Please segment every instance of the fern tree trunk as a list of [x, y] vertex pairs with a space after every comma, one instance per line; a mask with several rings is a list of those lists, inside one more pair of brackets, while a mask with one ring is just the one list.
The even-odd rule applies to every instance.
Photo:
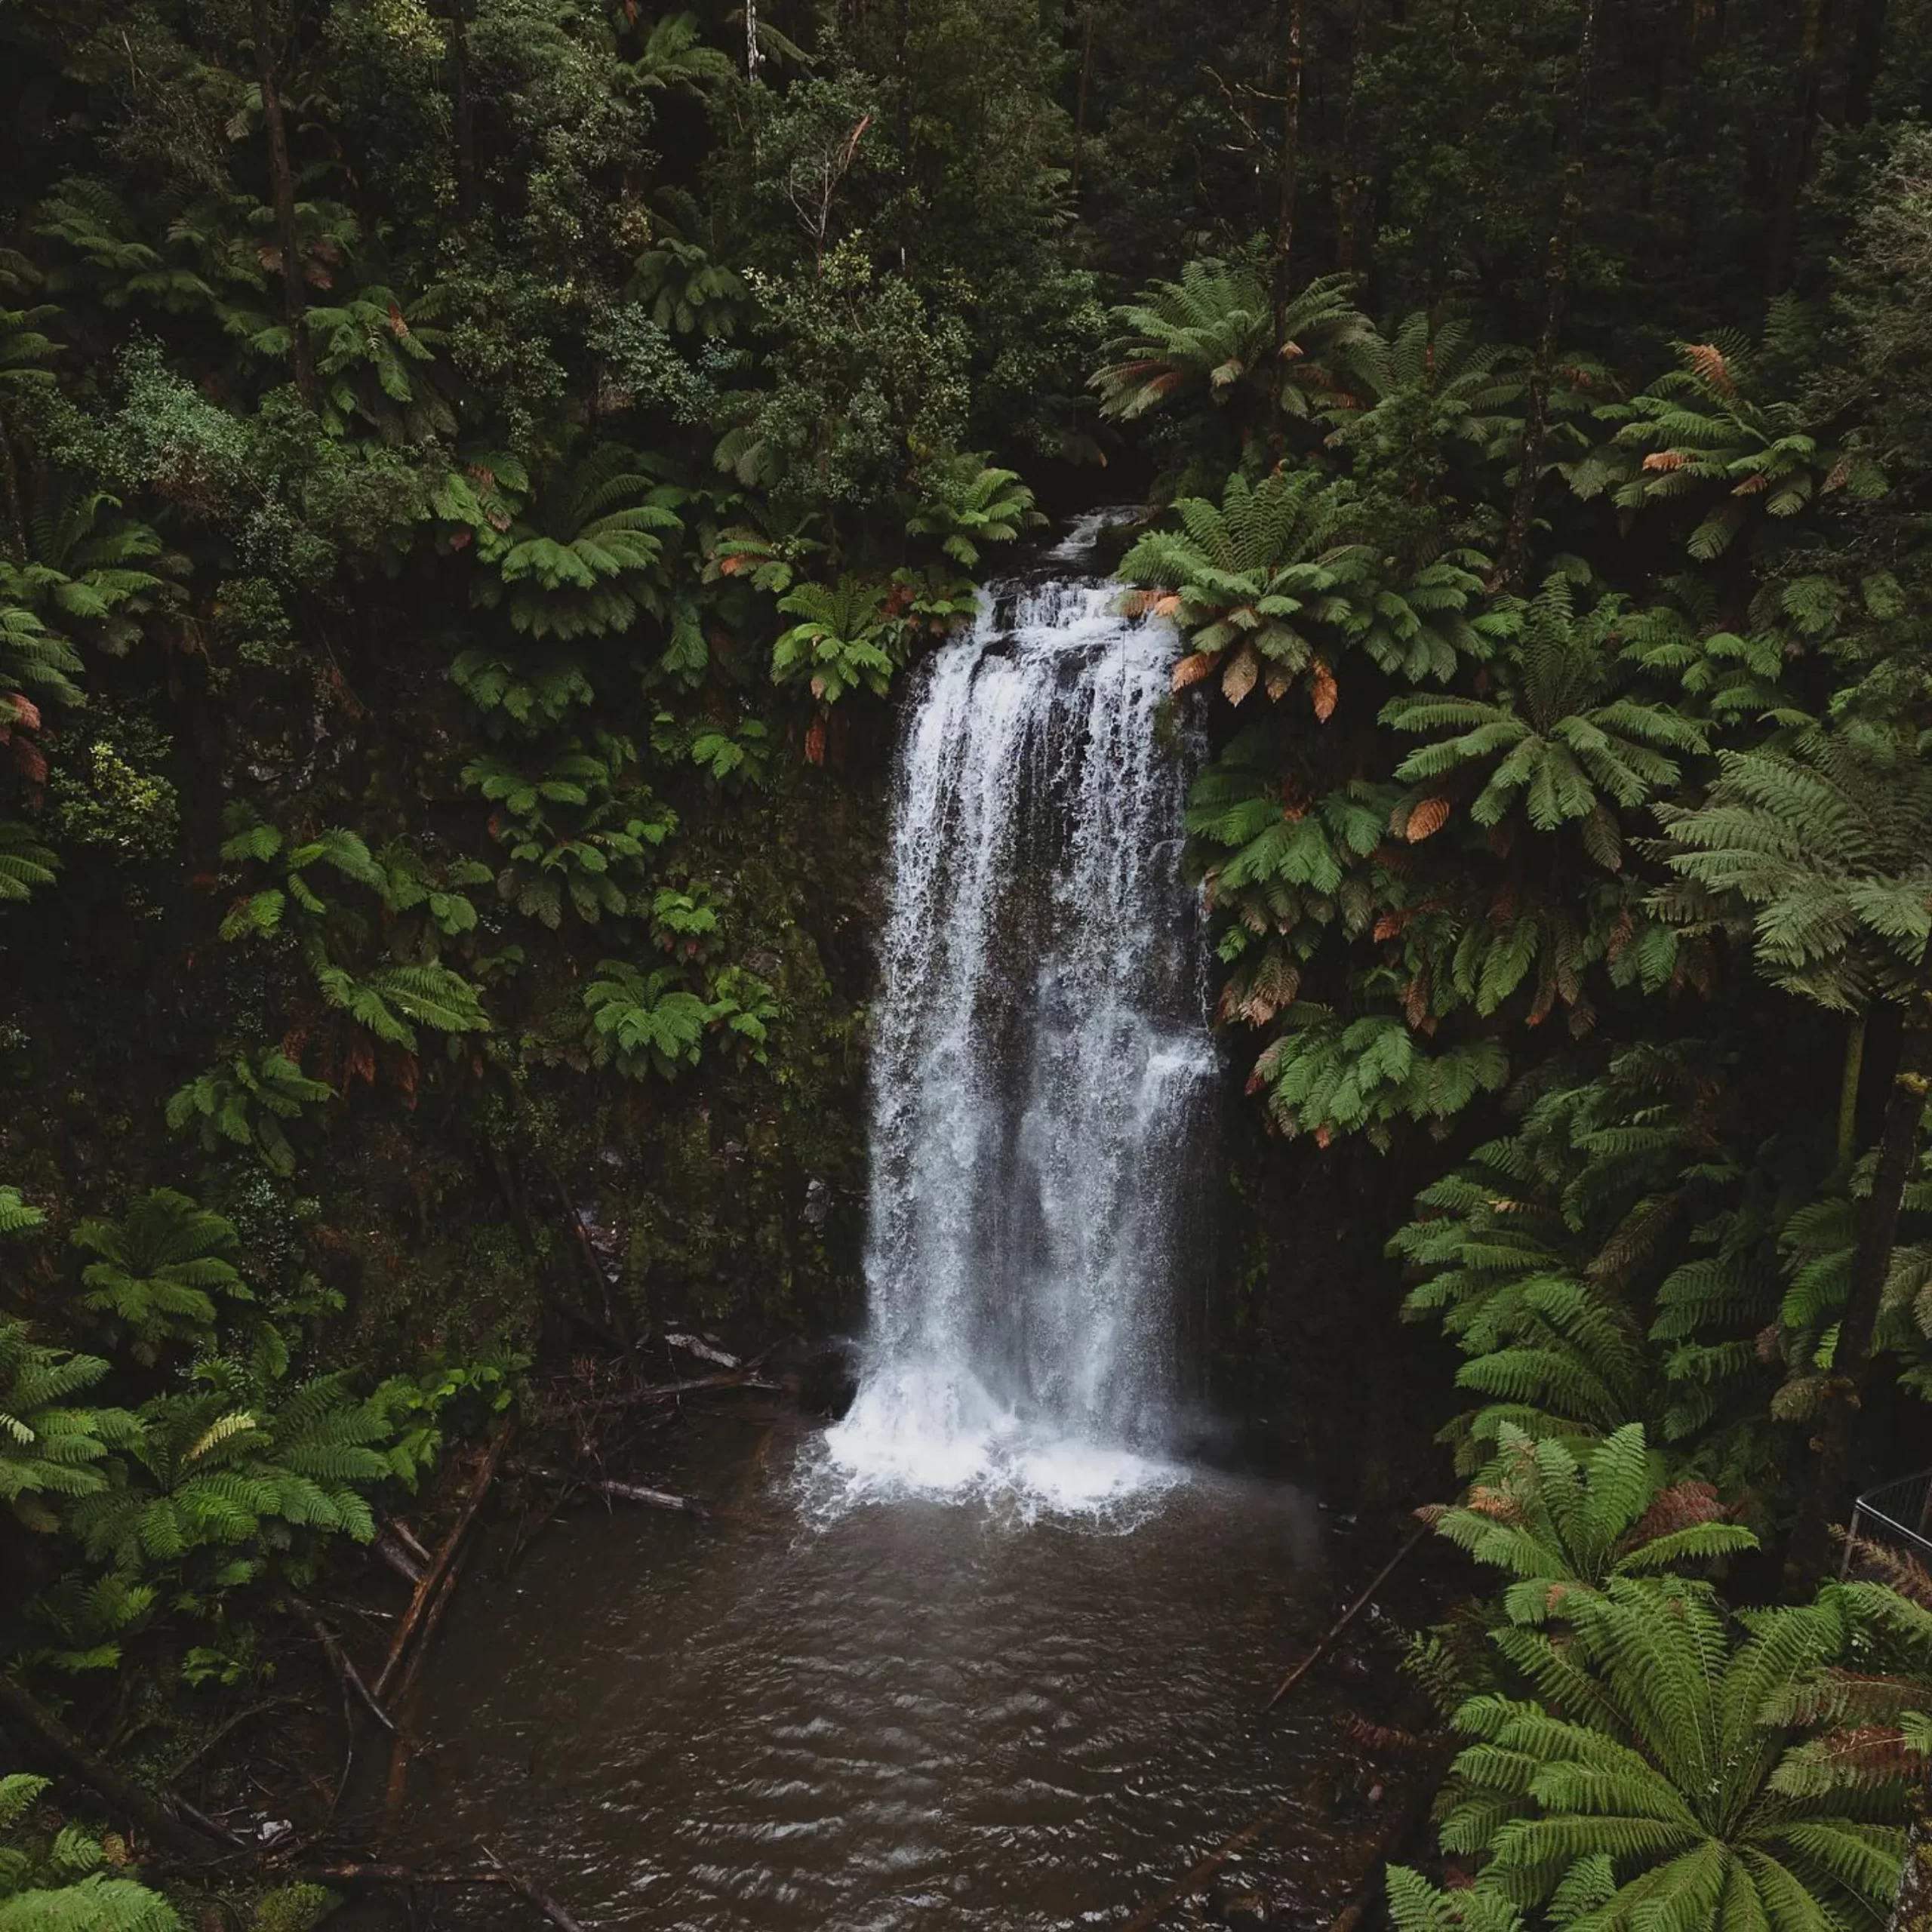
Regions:
[[1867, 1028], [1866, 1017], [1860, 1012], [1850, 1023], [1842, 1072], [1835, 1147], [1835, 1171], [1841, 1175], [1848, 1173], [1855, 1161], [1857, 1150], [1857, 1117]]
[[1907, 1850], [1890, 1925], [1890, 1932], [1932, 1932], [1932, 1787], [1921, 1786], [1915, 1795]]
[[1567, 315], [1571, 260], [1583, 207], [1583, 192], [1596, 51], [1598, 0], [1583, 0], [1577, 58], [1576, 97], [1557, 220], [1552, 233], [1546, 266], [1546, 304], [1543, 324], [1531, 374], [1515, 485], [1500, 574], [1502, 587], [1515, 592], [1521, 589], [1526, 574], [1542, 454], [1547, 432], [1549, 395]]
[[1932, 941], [1928, 941], [1921, 958], [1905, 1016], [1898, 1066], [1887, 1097], [1872, 1190], [1860, 1214], [1846, 1306], [1840, 1326], [1832, 1371], [1825, 1383], [1816, 1445], [1819, 1457], [1795, 1525], [1786, 1569], [1792, 1591], [1807, 1597], [1829, 1561], [1832, 1526], [1846, 1519], [1852, 1500], [1859, 1417], [1906, 1186], [1918, 1162], [1927, 1096], [1932, 1090]]
[[281, 263], [285, 321], [290, 331], [296, 389], [304, 405], [311, 410], [319, 409], [321, 398], [306, 318], [306, 297], [296, 221], [294, 183], [272, 35], [269, 0], [251, 0], [251, 14]]
[[26, 529], [18, 466], [12, 441], [4, 422], [0, 422], [0, 553], [18, 565], [26, 561]]

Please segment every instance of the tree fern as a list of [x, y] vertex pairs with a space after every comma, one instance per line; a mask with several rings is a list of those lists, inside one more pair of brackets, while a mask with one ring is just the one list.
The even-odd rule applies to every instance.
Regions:
[[33, 607], [45, 585], [28, 571], [0, 559], [0, 700], [9, 700], [8, 721], [11, 725], [26, 721], [19, 705], [22, 696], [38, 705], [78, 706], [84, 701], [80, 679], [83, 668], [78, 653], [66, 637], [49, 628]]
[[1686, 924], [1729, 924], [1749, 935], [1760, 969], [1773, 983], [1832, 1008], [1855, 1012], [1875, 998], [1901, 998], [1932, 930], [1932, 770], [1904, 740], [1869, 727], [1804, 730], [1790, 745], [1718, 753], [1719, 776], [1702, 804], [1662, 805], [1657, 813], [1669, 836], [1662, 855], [1683, 883], [1657, 895], [1660, 911]]
[[1506, 606], [1496, 633], [1506, 639], [1500, 691], [1495, 698], [1398, 697], [1383, 709], [1383, 721], [1396, 730], [1432, 740], [1403, 759], [1395, 776], [1420, 787], [1474, 792], [1468, 808], [1478, 825], [1497, 825], [1516, 809], [1540, 832], [1579, 821], [1596, 834], [1583, 840], [1586, 853], [1613, 870], [1622, 863], [1622, 838], [1614, 812], [1641, 806], [1678, 777], [1677, 756], [1705, 749], [1705, 732], [1696, 721], [1668, 708], [1619, 695], [1624, 675], [1614, 647], [1623, 607], [1608, 595], [1580, 612], [1568, 581], [1554, 575], [1534, 599]]
[[991, 466], [980, 453], [964, 453], [946, 462], [929, 465], [920, 477], [921, 502], [906, 524], [909, 534], [936, 537], [944, 554], [971, 571], [978, 567], [983, 545], [1014, 541], [1026, 528], [1044, 521], [1035, 508], [1033, 494], [1015, 472]]
[[587, 1020], [586, 1038], [595, 1059], [634, 1078], [654, 1073], [666, 1077], [698, 1061], [706, 1029], [716, 1017], [706, 999], [681, 985], [676, 972], [660, 968], [646, 974], [624, 961], [605, 960], [582, 995]]
[[329, 1004], [343, 1011], [378, 1038], [414, 1051], [417, 1044], [417, 1024], [447, 1034], [488, 1032], [491, 1025], [476, 986], [455, 970], [435, 964], [387, 966], [361, 977], [318, 957], [312, 961], [316, 983]]
[[0, 1932], [183, 1932], [183, 1922], [167, 1899], [136, 1881], [96, 1873], [57, 1889], [30, 1888], [0, 1900]]
[[123, 199], [109, 183], [97, 178], [71, 176], [58, 183], [36, 211], [35, 232], [57, 245], [74, 264], [62, 278], [83, 281], [109, 309], [153, 306], [165, 312], [208, 311], [215, 303], [212, 288], [178, 255], [173, 260], [140, 238], [135, 220]]
[[1253, 1083], [1266, 1089], [1271, 1115], [1283, 1131], [1324, 1138], [1337, 1132], [1362, 1131], [1377, 1145], [1387, 1145], [1391, 1125], [1399, 1119], [1435, 1123], [1457, 1114], [1481, 1093], [1495, 1091], [1506, 1078], [1507, 1060], [1500, 1042], [1484, 1038], [1433, 1049], [1395, 1017], [1371, 1016], [1346, 1023], [1325, 1007], [1305, 1002], [1284, 1010], [1285, 1030], [1256, 1061]]
[[1361, 648], [1383, 669], [1414, 679], [1449, 678], [1463, 653], [1476, 650], [1478, 634], [1466, 614], [1481, 585], [1468, 558], [1459, 553], [1404, 574], [1371, 539], [1371, 512], [1355, 491], [1311, 470], [1278, 469], [1254, 485], [1240, 474], [1229, 478], [1220, 502], [1186, 497], [1174, 506], [1181, 528], [1149, 531], [1129, 551], [1119, 568], [1126, 580], [1166, 591], [1193, 651], [1176, 670], [1177, 686], [1218, 672], [1223, 694], [1238, 703], [1257, 687], [1277, 700], [1306, 676], [1318, 717], [1326, 718], [1337, 703], [1336, 668], [1346, 650]]
[[433, 298], [411, 301], [383, 284], [371, 282], [344, 292], [337, 300], [312, 304], [306, 312], [321, 391], [321, 420], [332, 434], [343, 437], [366, 430], [389, 444], [431, 445], [456, 431], [458, 421], [445, 391], [447, 380], [437, 361], [447, 335], [432, 320], [440, 306]]
[[800, 582], [778, 600], [779, 609], [799, 620], [780, 635], [773, 648], [772, 677], [776, 683], [806, 680], [814, 697], [829, 704], [860, 687], [882, 696], [899, 662], [903, 627], [888, 612], [889, 586], [847, 573], [834, 585]]
[[1627, 1423], [1582, 1451], [1555, 1438], [1537, 1440], [1507, 1423], [1497, 1431], [1497, 1454], [1484, 1479], [1435, 1521], [1438, 1533], [1515, 1578], [1504, 1598], [1506, 1613], [1515, 1622], [1540, 1624], [1577, 1588], [1601, 1589], [1612, 1577], [1669, 1571], [1755, 1549], [1758, 1539], [1746, 1528], [1727, 1521], [1709, 1484], [1668, 1480], [1663, 1457], [1647, 1446], [1641, 1425]]
[[1445, 1891], [1431, 1886], [1416, 1871], [1392, 1864], [1386, 1872], [1387, 1903], [1398, 1932], [1523, 1932], [1521, 1915], [1509, 1902], [1491, 1892], [1472, 1890]]
[[485, 605], [505, 605], [513, 626], [537, 638], [564, 640], [626, 630], [644, 614], [660, 614], [664, 604], [666, 543], [684, 529], [676, 509], [679, 494], [657, 482], [638, 460], [617, 444], [603, 441], [591, 453], [540, 481], [534, 503], [506, 532], [478, 539], [478, 552], [493, 570], [473, 579], [474, 595]]
[[140, 1412], [138, 1427], [106, 1483], [73, 1505], [70, 1520], [89, 1557], [132, 1577], [160, 1568], [186, 1574], [198, 1564], [205, 1588], [250, 1580], [266, 1557], [292, 1548], [298, 1539], [345, 1535], [365, 1543], [375, 1533], [368, 1492], [405, 1470], [396, 1462], [398, 1423], [386, 1398], [358, 1395], [346, 1375], [330, 1373], [288, 1388], [275, 1377], [245, 1376], [217, 1359], [204, 1364], [195, 1388], [150, 1401]]
[[25, 1324], [0, 1319], [0, 1499], [27, 1527], [44, 1532], [56, 1527], [64, 1500], [90, 1494], [106, 1486], [103, 1463], [113, 1447], [128, 1441], [134, 1424], [125, 1411], [87, 1407], [74, 1399], [107, 1377], [109, 1364], [98, 1357], [75, 1354], [37, 1342]]
[[333, 1089], [303, 1075], [298, 1064], [276, 1048], [238, 1054], [232, 1060], [207, 1070], [176, 1091], [166, 1103], [165, 1119], [171, 1129], [196, 1131], [204, 1149], [211, 1153], [231, 1146], [252, 1150], [272, 1172], [286, 1177], [295, 1170], [295, 1153], [281, 1123], [300, 1118], [305, 1106], [333, 1099]]
[[120, 500], [63, 472], [40, 478], [27, 521], [29, 561], [16, 579], [15, 589], [51, 627], [111, 655], [122, 656], [137, 641], [146, 623], [171, 614], [181, 600], [177, 578], [186, 568], [186, 559], [167, 552], [160, 536], [147, 524], [125, 514]]
[[[711, 237], [704, 234], [707, 219], [695, 198], [679, 188], [662, 188], [654, 195], [649, 245], [635, 257], [629, 292], [646, 304], [657, 326], [671, 333], [728, 339], [737, 332], [753, 306], [751, 291], [743, 275], [718, 258]], [[690, 15], [659, 22], [652, 29], [653, 40], [676, 32]], [[680, 66], [713, 52], [694, 45], [678, 51]]]
[[583, 666], [576, 659], [561, 655], [528, 657], [480, 646], [464, 650], [451, 664], [449, 678], [482, 715], [485, 729], [493, 738], [509, 732], [532, 734], [560, 726], [575, 710], [591, 703], [594, 692]]
[[54, 852], [39, 842], [29, 827], [14, 820], [0, 820], [0, 902], [26, 900], [35, 889], [54, 883], [57, 860]]
[[[1839, 1914], [1882, 1914], [1897, 1882], [1903, 1844], [1902, 1786], [1875, 1815], [1869, 1797], [1829, 1791], [1798, 1796], [1786, 1770], [1814, 1740], [1787, 1718], [1789, 1696], [1854, 1644], [1865, 1612], [1835, 1586], [1813, 1604], [1753, 1614], [1740, 1629], [1700, 1584], [1612, 1576], [1601, 1586], [1561, 1595], [1555, 1631], [1514, 1626], [1497, 1635], [1506, 1657], [1562, 1710], [1509, 1695], [1473, 1698], [1457, 1712], [1457, 1727], [1475, 1740], [1456, 1760], [1441, 1829], [1445, 1847], [1485, 1858], [1478, 1887], [1520, 1907], [1543, 1907], [1556, 1923], [1670, 1927], [1829, 1925]], [[1572, 1920], [1555, 1907], [1589, 1900], [1585, 1915]]]
[[1289, 301], [1278, 337], [1268, 275], [1259, 260], [1210, 259], [1189, 262], [1178, 280], [1154, 281], [1133, 302], [1113, 311], [1118, 332], [1108, 346], [1109, 360], [1091, 379], [1104, 414], [1128, 421], [1182, 401], [1223, 405], [1244, 395], [1251, 407], [1278, 406], [1291, 416], [1306, 416], [1331, 398], [1337, 380], [1337, 359], [1370, 334], [1370, 324], [1351, 306], [1349, 278], [1338, 275], [1313, 281]]
[[[1528, 368], [1522, 351], [1481, 341], [1468, 316], [1416, 313], [1404, 318], [1392, 337], [1371, 334], [1349, 346], [1342, 393], [1321, 412], [1327, 447], [1345, 455], [1353, 479], [1377, 501], [1388, 547], [1425, 557], [1481, 527], [1480, 504], [1500, 497], [1501, 477], [1520, 449]], [[1572, 401], [1568, 389], [1558, 386], [1550, 399], [1561, 411]]]
[[233, 1262], [237, 1242], [233, 1225], [176, 1190], [158, 1188], [137, 1198], [120, 1223], [92, 1217], [78, 1223], [71, 1237], [75, 1245], [97, 1257], [83, 1269], [84, 1306], [106, 1318], [114, 1329], [125, 1334], [137, 1358], [152, 1362], [163, 1345], [194, 1339], [213, 1325], [218, 1303], [253, 1299]]
[[43, 1225], [47, 1219], [45, 1211], [26, 1201], [16, 1186], [0, 1184], [0, 1240], [26, 1234]]
[[1793, 1149], [1747, 1140], [1749, 1159], [1723, 1159], [1711, 1108], [1718, 1091], [1697, 1055], [1631, 1049], [1595, 1081], [1550, 1088], [1526, 1112], [1515, 1134], [1480, 1147], [1469, 1162], [1417, 1197], [1420, 1216], [1389, 1244], [1421, 1277], [1404, 1305], [1411, 1319], [1436, 1315], [1467, 1357], [1458, 1384], [1491, 1398], [1451, 1427], [1466, 1469], [1490, 1455], [1503, 1426], [1582, 1441], [1635, 1417], [1673, 1443], [1762, 1423], [1768, 1386], [1762, 1362], [1747, 1346], [1745, 1361], [1715, 1360], [1709, 1351], [1762, 1325], [1767, 1286], [1776, 1310], [1777, 1226], [1790, 1207], [1780, 1192]]
[[1734, 336], [1680, 346], [1681, 365], [1626, 402], [1605, 405], [1598, 415], [1614, 429], [1609, 445], [1568, 469], [1571, 486], [1582, 497], [1607, 491], [1622, 509], [1683, 501], [1694, 507], [1696, 519], [1687, 542], [1691, 556], [1706, 562], [1721, 555], [1749, 524], [1752, 510], [1774, 518], [1794, 517], [1825, 490], [1845, 488], [1866, 495], [1881, 485], [1869, 463], [1823, 445], [1800, 404], [1759, 395], [1754, 356], [1744, 341]]
[[71, 1821], [54, 1828], [36, 1810], [51, 1787], [45, 1778], [14, 1773], [0, 1777], [0, 1932], [184, 1932], [183, 1922], [167, 1900], [125, 1873], [127, 1846], [118, 1837], [106, 1839]]
[[646, 857], [675, 830], [678, 818], [630, 774], [637, 752], [629, 742], [600, 734], [589, 745], [573, 738], [540, 762], [492, 753], [464, 766], [463, 780], [500, 808], [491, 818], [491, 833], [509, 860], [496, 878], [500, 896], [554, 930], [571, 912], [589, 924], [633, 910], [648, 875]]

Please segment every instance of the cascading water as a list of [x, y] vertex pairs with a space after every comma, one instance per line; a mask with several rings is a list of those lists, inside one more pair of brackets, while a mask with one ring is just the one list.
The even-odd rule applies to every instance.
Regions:
[[[1164, 620], [1122, 616], [1121, 585], [1069, 574], [995, 586], [972, 633], [936, 654], [912, 695], [900, 755], [872, 1084], [868, 1283], [872, 1328], [858, 1398], [827, 1444], [848, 1494], [1007, 1489], [1029, 1504], [1090, 1509], [1156, 1481], [1174, 1392], [1179, 1214], [1214, 1065], [1205, 1024], [1195, 900], [1181, 873], [1183, 807], [1198, 746], [1168, 706], [1177, 637]], [[1095, 517], [1053, 555], [1071, 562], [1101, 521]]]

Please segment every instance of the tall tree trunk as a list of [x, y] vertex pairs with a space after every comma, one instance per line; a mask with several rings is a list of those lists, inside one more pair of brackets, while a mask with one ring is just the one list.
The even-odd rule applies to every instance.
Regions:
[[452, 100], [459, 219], [466, 225], [474, 220], [479, 205], [475, 152], [474, 104], [470, 88], [466, 38], [466, 0], [454, 0], [451, 19], [450, 45], [452, 72]]
[[1816, 1446], [1817, 1460], [1795, 1527], [1786, 1566], [1787, 1583], [1795, 1595], [1808, 1595], [1829, 1562], [1832, 1524], [1844, 1521], [1852, 1500], [1859, 1418], [1905, 1192], [1920, 1154], [1922, 1116], [1932, 1088], [1932, 940], [1928, 940], [1920, 961], [1904, 1020], [1898, 1065], [1887, 1100], [1872, 1189], [1860, 1212], [1849, 1284], [1831, 1373], [1824, 1383]]
[[1303, 76], [1304, 0], [1287, 0], [1285, 43], [1281, 78], [1282, 128], [1278, 162], [1272, 281], [1275, 346], [1278, 352], [1285, 343], [1299, 154], [1299, 143]]
[[319, 408], [321, 398], [306, 318], [306, 297], [296, 223], [294, 186], [270, 28], [269, 0], [251, 0], [251, 10], [281, 263], [285, 321], [290, 331], [296, 388], [303, 401], [311, 411]]
[[1358, 146], [1361, 75], [1367, 50], [1368, 14], [1367, 0], [1356, 0], [1352, 25], [1349, 78], [1341, 141], [1341, 152], [1335, 191], [1338, 267], [1342, 273], [1352, 276], [1355, 272], [1355, 245], [1360, 188]]
[[1798, 205], [1808, 171], [1818, 119], [1820, 88], [1820, 55], [1823, 37], [1825, 0], [1806, 0], [1802, 21], [1791, 125], [1788, 128], [1774, 209], [1769, 267], [1769, 289], [1774, 295], [1789, 288], [1794, 269]]
[[912, 177], [910, 38], [910, 0], [897, 0], [895, 32], [895, 65], [897, 85], [897, 135], [900, 178], [898, 215], [900, 230], [900, 264], [902, 274], [906, 271], [909, 260], [912, 223], [911, 189]]
[[1520, 592], [1526, 575], [1543, 448], [1547, 432], [1549, 394], [1567, 314], [1571, 263], [1583, 208], [1587, 139], [1592, 103], [1598, 0], [1583, 0], [1577, 60], [1576, 96], [1557, 218], [1549, 242], [1545, 275], [1546, 294], [1544, 321], [1530, 377], [1516, 485], [1508, 523], [1500, 575], [1503, 588]]
[[1882, 64], [1884, 43], [1888, 11], [1887, 0], [1860, 0], [1854, 20], [1845, 104], [1845, 119], [1853, 127], [1863, 127], [1870, 118], [1872, 98]]
[[1094, 35], [1094, 21], [1098, 0], [1086, 0], [1083, 8], [1082, 51], [1077, 95], [1075, 135], [1071, 183], [1072, 194], [1077, 200], [1081, 186]]

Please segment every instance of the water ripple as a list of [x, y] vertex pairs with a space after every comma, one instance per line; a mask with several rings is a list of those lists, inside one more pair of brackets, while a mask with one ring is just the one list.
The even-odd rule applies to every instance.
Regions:
[[[454, 1856], [479, 1838], [533, 1868], [586, 1920], [614, 1932], [1045, 1932], [1115, 1918], [1247, 1819], [1346, 1771], [1351, 1749], [1313, 1705], [1266, 1734], [1252, 1719], [1270, 1679], [1328, 1614], [1310, 1513], [1292, 1491], [1195, 1475], [1131, 1536], [1094, 1534], [1054, 1521], [1027, 1527], [983, 1508], [910, 1501], [851, 1509], [813, 1529], [784, 1512], [759, 1511], [707, 1534], [680, 1524], [590, 1515], [555, 1529], [514, 1598], [459, 1599], [434, 1670], [432, 1732], [411, 1769], [405, 1836]], [[1341, 1869], [1340, 1840], [1312, 1796], [1277, 1864], [1311, 1898]], [[559, 1640], [589, 1624], [600, 1633], [594, 1647]]]

